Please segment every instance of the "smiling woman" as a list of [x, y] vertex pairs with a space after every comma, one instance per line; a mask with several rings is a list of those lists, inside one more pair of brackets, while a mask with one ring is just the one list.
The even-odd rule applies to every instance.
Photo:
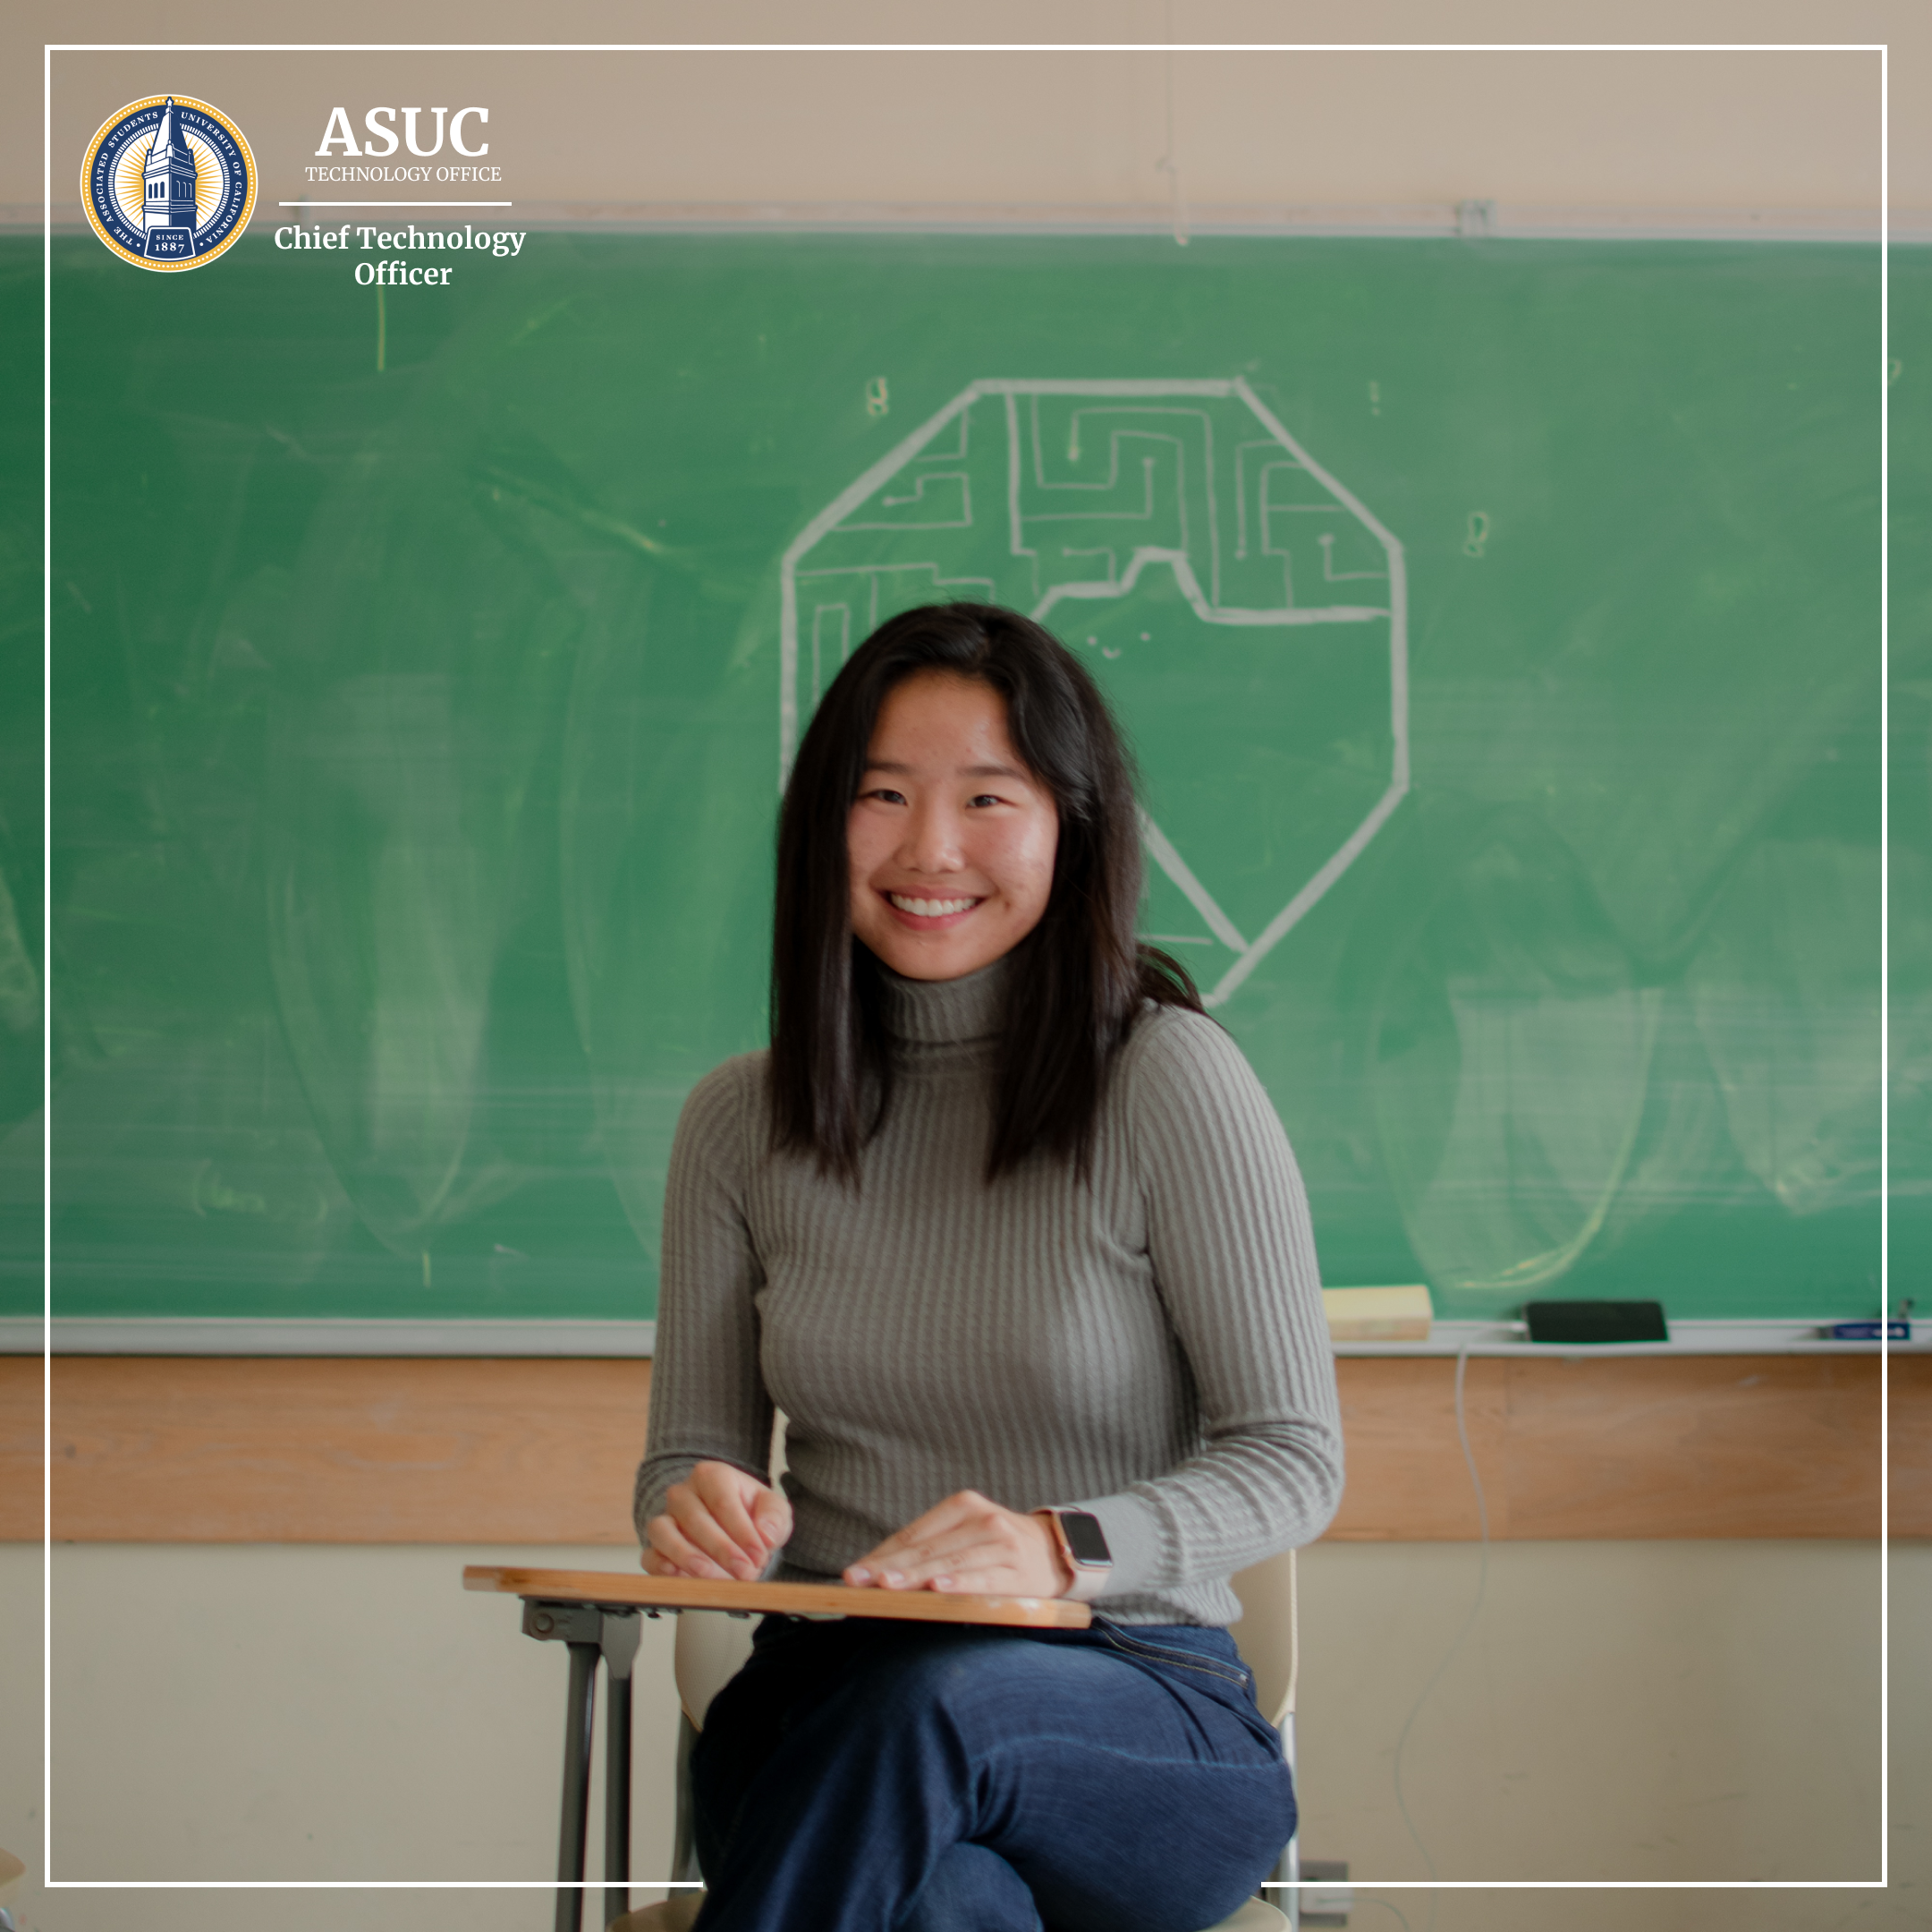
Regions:
[[[882, 1017], [894, 981], [958, 981], [1008, 956], [1025, 993], [1004, 1008], [985, 1166], [989, 1181], [1044, 1148], [1086, 1169], [1107, 1066], [1145, 1004], [1200, 1010], [1186, 971], [1135, 936], [1143, 881], [1131, 770], [1105, 700], [1079, 662], [1037, 623], [999, 607], [961, 604], [909, 611], [880, 626], [827, 690], [801, 746], [781, 817], [774, 928], [772, 1097], [778, 1145], [812, 1154], [823, 1172], [856, 1181], [858, 1157], [882, 1116], [900, 1067]], [[977, 902], [946, 913], [924, 911], [948, 896]]]
[[[1224, 1917], [1267, 1870], [1293, 1829], [1292, 1781], [1231, 1637], [1233, 1572], [1320, 1534], [1341, 1490], [1335, 1386], [1302, 1187], [1273, 1107], [1179, 967], [1135, 940], [1140, 886], [1138, 820], [1127, 758], [1092, 679], [1046, 631], [1008, 610], [962, 604], [902, 614], [859, 648], [826, 693], [801, 743], [779, 825], [771, 1051], [726, 1063], [694, 1089], [680, 1123], [668, 1184], [656, 1379], [636, 1508], [647, 1568], [658, 1575], [838, 1580], [855, 1586], [1097, 1599], [1091, 1628], [1044, 1634], [767, 1618], [746, 1667], [713, 1704], [691, 1762], [707, 1930], [782, 1924], [984, 1932], [1119, 1923], [1175, 1932]], [[787, 1415], [784, 1491], [766, 1480], [775, 1408]]]

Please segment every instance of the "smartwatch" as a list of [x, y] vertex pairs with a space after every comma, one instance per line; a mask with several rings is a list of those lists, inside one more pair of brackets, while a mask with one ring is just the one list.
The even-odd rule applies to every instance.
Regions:
[[1063, 1595], [1069, 1600], [1090, 1602], [1098, 1597], [1106, 1586], [1112, 1569], [1111, 1553], [1098, 1519], [1089, 1511], [1047, 1505], [1031, 1513], [1046, 1520], [1061, 1553], [1072, 1573], [1072, 1583]]

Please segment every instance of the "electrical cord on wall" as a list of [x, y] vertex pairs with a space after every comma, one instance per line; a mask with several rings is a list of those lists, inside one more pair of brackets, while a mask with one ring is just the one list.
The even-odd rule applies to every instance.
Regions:
[[[1482, 1609], [1486, 1595], [1489, 1553], [1489, 1534], [1486, 1499], [1474, 1458], [1467, 1425], [1464, 1388], [1470, 1339], [1465, 1339], [1457, 1354], [1454, 1377], [1454, 1411], [1459, 1441], [1474, 1490], [1479, 1513], [1480, 1547], [1478, 1585], [1474, 1599], [1459, 1631], [1418, 1697], [1401, 1730], [1394, 1755], [1394, 1779], [1397, 1805], [1405, 1826], [1422, 1857], [1430, 1880], [1438, 1877], [1432, 1858], [1409, 1809], [1402, 1786], [1403, 1753], [1417, 1717], [1462, 1648]], [[1425, 1928], [1434, 1928], [1437, 1894], [1429, 1893], [1429, 1915]]]

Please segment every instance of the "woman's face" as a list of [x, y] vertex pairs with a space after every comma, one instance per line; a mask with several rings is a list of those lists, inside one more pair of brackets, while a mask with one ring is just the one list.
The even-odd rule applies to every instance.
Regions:
[[1004, 956], [1039, 923], [1051, 891], [1058, 831], [1056, 806], [1049, 792], [1025, 769], [1008, 738], [1004, 700], [989, 685], [950, 672], [920, 672], [895, 685], [880, 708], [848, 828], [852, 931], [882, 962], [905, 978], [944, 981], [970, 974]]

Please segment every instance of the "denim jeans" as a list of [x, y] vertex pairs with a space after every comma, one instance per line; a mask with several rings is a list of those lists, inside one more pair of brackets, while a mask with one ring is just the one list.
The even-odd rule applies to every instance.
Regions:
[[750, 1661], [715, 1699], [692, 1758], [697, 1847], [708, 1893], [698, 1932], [1197, 1932], [1230, 1914], [1270, 1868], [1294, 1829], [1295, 1803], [1278, 1736], [1255, 1707], [1250, 1674], [1225, 1630], [1183, 1626], [1120, 1626], [1098, 1617], [1089, 1630], [1030, 1631], [853, 1619], [828, 1623], [769, 1617], [758, 1631]]

